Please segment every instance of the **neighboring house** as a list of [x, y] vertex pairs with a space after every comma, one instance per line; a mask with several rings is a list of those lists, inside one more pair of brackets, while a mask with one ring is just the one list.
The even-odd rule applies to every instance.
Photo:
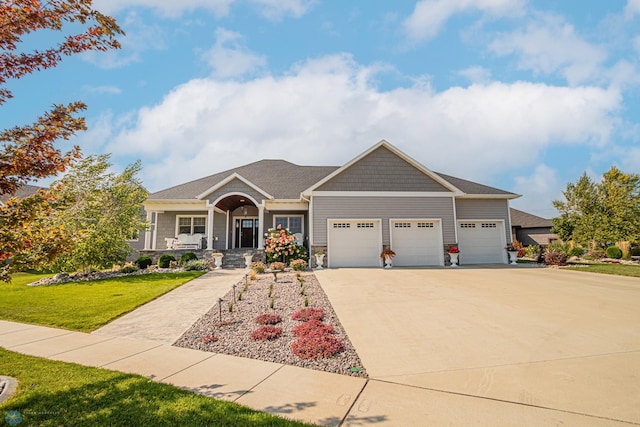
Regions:
[[553, 225], [552, 220], [540, 217], [512, 208], [510, 210], [511, 217], [512, 239], [520, 241], [524, 246], [533, 245], [546, 245], [554, 241], [558, 240], [558, 236], [551, 232]]
[[238, 248], [264, 249], [264, 232], [279, 225], [289, 229], [312, 253], [323, 249], [329, 267], [366, 266], [381, 266], [380, 251], [389, 247], [397, 253], [393, 261], [395, 266], [445, 265], [447, 248], [455, 244], [459, 247], [461, 264], [488, 263], [507, 263], [506, 244], [512, 240], [508, 201], [519, 195], [458, 178], [434, 172], [383, 140], [341, 167], [299, 166], [283, 160], [263, 160], [153, 193], [144, 204], [151, 227], [145, 234], [145, 250], [161, 250], [166, 248], [166, 241], [181, 235], [201, 234], [207, 250], [221, 251]]
[[41, 189], [43, 189], [43, 187], [25, 184], [18, 188], [14, 196], [4, 195], [0, 196], [0, 206], [4, 206], [4, 203], [12, 197], [17, 197], [15, 198], [21, 199], [36, 193]]

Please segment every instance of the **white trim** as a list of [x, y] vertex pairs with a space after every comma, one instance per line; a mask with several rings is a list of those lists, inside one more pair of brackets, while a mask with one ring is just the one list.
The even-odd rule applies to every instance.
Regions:
[[278, 211], [298, 211], [302, 210], [306, 211], [309, 209], [309, 205], [307, 201], [289, 201], [283, 202], [279, 200], [265, 200], [265, 208], [271, 211], [277, 212]]
[[313, 230], [314, 232], [313, 221], [314, 217], [313, 212], [313, 198], [311, 198], [309, 202], [308, 218], [309, 222], [309, 251], [311, 254], [311, 248], [314, 243], [314, 235]]
[[[331, 269], [331, 258], [332, 254], [330, 241], [331, 235], [330, 230], [330, 226], [332, 222], [359, 221], [365, 222], [368, 221], [378, 222], [379, 226], [378, 240], [379, 252], [382, 252], [383, 241], [382, 218], [327, 218], [327, 250], [328, 254], [327, 259], [327, 267]], [[382, 266], [382, 261], [378, 256], [379, 260], [379, 266]]]
[[264, 214], [265, 206], [263, 205], [258, 205], [258, 219], [259, 223], [258, 232], [258, 249], [264, 249], [264, 244], [265, 240], [264, 235]]
[[204, 192], [196, 196], [196, 199], [201, 200], [213, 192], [219, 189], [228, 183], [235, 179], [237, 179], [241, 181], [250, 187], [263, 195], [268, 199], [273, 199], [275, 198], [247, 179], [235, 172], [226, 178], [208, 189]]
[[212, 250], [213, 250], [213, 238], [214, 218], [214, 214], [215, 210], [212, 206], [208, 209], [207, 222], [206, 236], [207, 238], [207, 249]]
[[509, 242], [507, 243], [513, 243], [513, 229], [511, 219], [511, 210], [507, 201], [508, 223], [509, 221]]
[[455, 242], [453, 243], [457, 244], [458, 242], [458, 236], [457, 217], [457, 210], [456, 199], [452, 198], [453, 207], [454, 231], [454, 236]]
[[454, 197], [455, 195], [451, 192], [418, 192], [386, 191], [313, 191], [310, 196], [337, 197], [426, 197], [430, 198], [437, 197]]
[[390, 247], [393, 251], [393, 232], [394, 228], [392, 225], [396, 222], [438, 222], [440, 231], [438, 234], [438, 261], [440, 266], [444, 266], [444, 254], [443, 231], [443, 222], [441, 218], [389, 218], [389, 229]]
[[511, 194], [467, 194], [456, 196], [457, 198], [466, 199], [505, 199], [509, 200], [518, 198], [523, 196], [522, 195], [510, 193]]
[[376, 144], [341, 167], [304, 191], [303, 194], [309, 194], [317, 188], [335, 177], [353, 165], [379, 148], [384, 147], [416, 168], [420, 171], [446, 188], [450, 189], [454, 193], [462, 195], [464, 193], [452, 184], [433, 172], [417, 161], [404, 153], [384, 139], [382, 139]]
[[225, 234], [226, 232], [225, 239], [225, 245], [227, 251], [229, 248], [229, 238], [230, 232], [229, 234], [230, 220], [230, 212], [228, 209], [226, 212], [226, 227]]
[[150, 250], [151, 248], [152, 230], [153, 226], [152, 222], [153, 216], [153, 212], [151, 211], [147, 211], [146, 214], [146, 221], [148, 222], [149, 226], [145, 231], [145, 235], [144, 250]]
[[159, 213], [161, 212], [155, 211], [154, 219], [154, 223], [152, 237], [152, 244], [151, 249], [156, 251], [157, 247], [157, 231], [158, 227]]
[[[204, 214], [206, 215], [176, 215], [175, 218], [175, 236], [177, 236], [182, 233], [179, 233], [179, 219], [187, 217], [188, 218], [203, 218], [207, 219], [208, 215]], [[194, 233], [193, 230], [194, 224], [193, 226], [193, 221], [191, 221], [191, 232], [187, 234], [201, 234], [199, 233]], [[203, 234], [207, 235], [208, 230], [207, 229], [207, 221], [205, 221], [205, 233]]]
[[239, 192], [230, 192], [224, 194], [217, 198], [214, 202], [210, 203], [208, 200], [206, 204], [207, 207], [214, 206], [219, 202], [224, 199], [230, 196], [235, 195], [236, 195], [248, 198], [256, 207], [260, 204], [258, 201], [251, 196], [245, 193]]
[[[236, 224], [236, 220], [237, 220], [241, 221], [246, 219], [259, 220], [259, 216], [234, 216], [232, 217], [233, 221], [232, 220], [233, 224], [232, 226], [233, 232], [232, 238], [233, 236], [233, 243], [232, 247], [235, 249], [239, 249], [238, 248], [242, 249], [244, 247], [240, 247], [236, 248], [236, 231], [237, 229]], [[252, 242], [252, 244], [251, 248], [255, 248]], [[255, 229], [255, 221], [254, 223], [254, 231]], [[260, 222], [258, 225], [260, 226]]]
[[[482, 223], [487, 223], [496, 222], [502, 224], [502, 233], [500, 233], [501, 237], [501, 244], [502, 248], [506, 247], [507, 244], [506, 239], [506, 234], [505, 219], [488, 219], [462, 219], [458, 220], [456, 224], [456, 229], [461, 223], [465, 222]], [[509, 264], [507, 251], [503, 250], [502, 257], [504, 264]]]

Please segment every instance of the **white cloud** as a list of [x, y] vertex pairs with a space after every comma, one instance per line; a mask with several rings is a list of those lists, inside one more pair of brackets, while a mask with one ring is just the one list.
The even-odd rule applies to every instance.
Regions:
[[491, 79], [491, 70], [487, 68], [479, 66], [473, 66], [459, 71], [458, 70], [458, 74], [463, 77], [466, 78], [473, 83], [488, 83]]
[[515, 176], [515, 187], [513, 190], [517, 193], [525, 196], [510, 203], [512, 207], [546, 218], [551, 218], [557, 215], [557, 212], [553, 206], [552, 201], [562, 199], [562, 191], [565, 187], [559, 180], [556, 171], [550, 167], [544, 164], [539, 164], [529, 176]]
[[[110, 14], [138, 7], [142, 7], [152, 9], [164, 17], [175, 18], [182, 16], [185, 12], [189, 12], [198, 9], [209, 11], [219, 18], [228, 15], [230, 8], [238, 0], [94, 0], [95, 7], [103, 13]], [[315, 2], [315, 0], [249, 0], [265, 18], [272, 20], [279, 20], [286, 16], [297, 18], [305, 14]]]
[[279, 20], [288, 15], [298, 18], [305, 14], [315, 2], [315, 0], [250, 0], [251, 2], [258, 6], [262, 13], [267, 19], [274, 20]]
[[89, 92], [103, 94], [121, 94], [122, 92], [120, 88], [116, 86], [110, 86], [106, 85], [108, 86], [85, 86], [84, 89]]
[[281, 158], [301, 164], [341, 165], [384, 137], [431, 169], [486, 183], [498, 171], [515, 170], [537, 164], [540, 153], [549, 146], [567, 144], [596, 144], [608, 141], [617, 123], [614, 116], [621, 103], [620, 93], [593, 87], [564, 88], [532, 83], [497, 83], [473, 85], [467, 88], [455, 87], [437, 93], [430, 85], [419, 81], [412, 87], [381, 91], [372, 83], [381, 66], [368, 67], [357, 64], [349, 55], [336, 55], [311, 60], [294, 66], [283, 76], [267, 75], [247, 81], [220, 80], [213, 78], [192, 80], [175, 88], [159, 104], [140, 109], [132, 123], [121, 126], [105, 150], [121, 157], [144, 157], [144, 183], [155, 190], [264, 158]]
[[141, 53], [148, 50], [161, 50], [166, 48], [166, 37], [164, 31], [157, 25], [149, 25], [144, 23], [135, 12], [129, 12], [125, 18], [120, 24], [122, 28], [125, 32], [127, 36], [119, 38], [121, 45], [121, 50], [110, 50], [105, 52], [89, 51], [81, 54], [84, 60], [88, 61], [102, 68], [109, 69], [119, 68], [135, 62], [141, 62]]
[[624, 10], [624, 14], [627, 19], [632, 19], [635, 15], [640, 14], [640, 0], [628, 0]]
[[531, 21], [524, 29], [509, 33], [504, 33], [500, 35], [490, 44], [489, 49], [500, 56], [517, 55], [519, 68], [547, 75], [558, 72], [566, 78], [571, 85], [581, 84], [591, 80], [598, 75], [602, 63], [607, 57], [606, 49], [588, 43], [579, 36], [572, 25], [568, 24], [560, 17], [549, 15], [541, 15], [541, 19]]
[[413, 13], [405, 20], [403, 24], [405, 32], [410, 39], [417, 41], [431, 39], [437, 35], [450, 17], [456, 14], [473, 10], [477, 10], [489, 15], [498, 17], [502, 16], [515, 15], [522, 13], [524, 6], [524, 0], [421, 0], [416, 3]]
[[136, 7], [143, 7], [150, 8], [167, 17], [179, 17], [185, 12], [194, 10], [200, 8], [211, 11], [217, 16], [224, 16], [228, 14], [230, 5], [237, 0], [134, 0], [95, 0], [94, 3], [96, 9], [106, 14], [111, 14]]
[[242, 38], [241, 34], [221, 28], [216, 29], [216, 40], [215, 44], [212, 48], [201, 55], [201, 58], [210, 65], [213, 70], [213, 76], [220, 78], [240, 77], [245, 74], [253, 72], [265, 66], [266, 64], [266, 57], [251, 53], [242, 43]]

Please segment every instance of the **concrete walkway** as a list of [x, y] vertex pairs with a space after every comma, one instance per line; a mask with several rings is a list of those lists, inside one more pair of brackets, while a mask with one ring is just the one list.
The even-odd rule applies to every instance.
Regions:
[[213, 305], [231, 289], [232, 285], [243, 279], [247, 271], [236, 269], [223, 269], [210, 272], [158, 298], [93, 332], [96, 335], [100, 335], [131, 338], [156, 341], [168, 344], [172, 344], [192, 325], [201, 317], [210, 310]]

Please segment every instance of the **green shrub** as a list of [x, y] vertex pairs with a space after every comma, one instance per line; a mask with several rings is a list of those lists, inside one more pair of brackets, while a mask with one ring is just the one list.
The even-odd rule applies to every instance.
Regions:
[[190, 261], [198, 259], [195, 253], [191, 252], [186, 252], [188, 253], [184, 253], [180, 258], [179, 263], [181, 265], [183, 265]]
[[133, 273], [139, 270], [138, 266], [129, 263], [125, 265], [119, 270], [121, 273], [128, 274]]
[[547, 250], [551, 250], [561, 252], [567, 255], [571, 249], [571, 248], [569, 243], [563, 243], [558, 241], [554, 241], [554, 242], [549, 243], [546, 248]]
[[[258, 274], [260, 274], [264, 273], [266, 269], [266, 265], [262, 262], [255, 262], [251, 263], [250, 267], [252, 271]], [[252, 278], [252, 279], [253, 280], [255, 277]]]
[[622, 250], [616, 246], [611, 246], [606, 249], [605, 253], [608, 258], [618, 259], [622, 258]]
[[153, 263], [151, 258], [148, 256], [140, 256], [140, 257], [136, 259], [134, 263], [141, 269], [145, 269], [151, 265]]
[[298, 259], [291, 261], [290, 266], [293, 270], [298, 271], [304, 271], [307, 267], [307, 263], [305, 260], [301, 259]]
[[530, 245], [525, 248], [525, 256], [529, 258], [537, 258], [540, 252], [540, 246], [536, 245]]
[[161, 268], [169, 268], [171, 261], [176, 261], [175, 257], [171, 254], [163, 254], [158, 260], [158, 266]]
[[186, 262], [183, 266], [184, 271], [205, 271], [209, 269], [209, 264], [206, 260], [202, 260], [194, 259], [196, 260], [191, 260]]
[[575, 256], [576, 257], [581, 257], [584, 253], [584, 252], [583, 248], [579, 247], [576, 246], [569, 250], [568, 256], [571, 257]]

